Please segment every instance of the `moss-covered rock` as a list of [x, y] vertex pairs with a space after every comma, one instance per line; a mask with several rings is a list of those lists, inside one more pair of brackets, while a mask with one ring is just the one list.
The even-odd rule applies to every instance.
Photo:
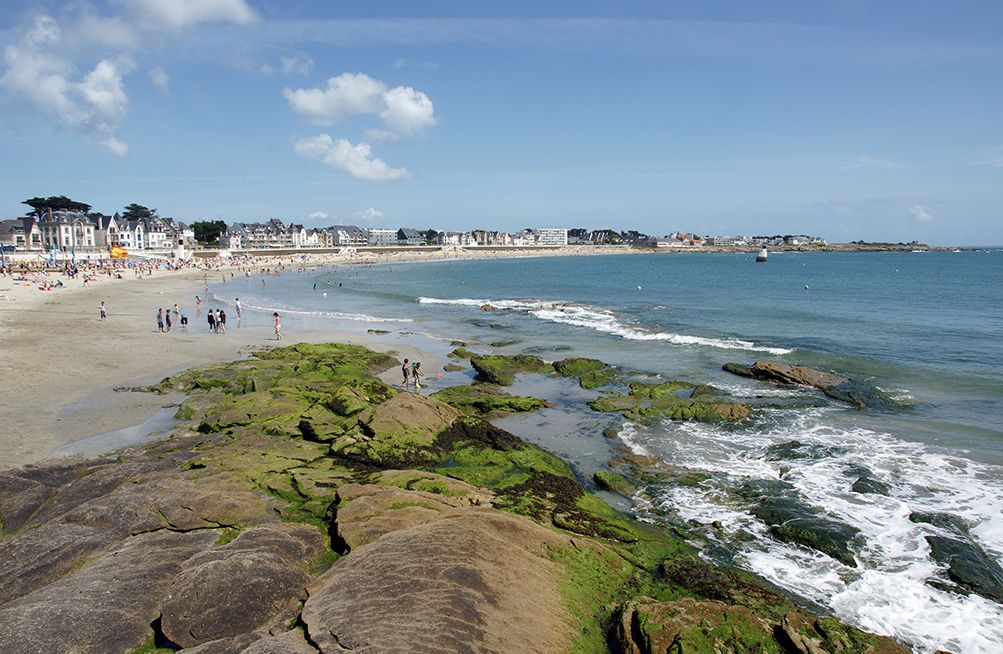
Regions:
[[695, 385], [685, 382], [672, 380], [655, 384], [639, 382], [631, 382], [628, 393], [610, 392], [587, 403], [593, 410], [603, 412], [619, 412], [633, 420], [657, 417], [663, 417], [675, 420], [692, 420], [704, 422], [736, 422], [748, 418], [752, 411], [750, 406], [732, 400], [712, 387]]
[[613, 492], [629, 497], [633, 495], [637, 490], [636, 486], [621, 475], [608, 471], [599, 470], [594, 473], [593, 478], [598, 487]]
[[478, 415], [482, 417], [493, 417], [511, 413], [530, 412], [540, 410], [548, 405], [544, 400], [527, 396], [513, 396], [508, 394], [498, 386], [487, 384], [476, 384], [450, 387], [432, 394], [433, 397], [452, 406], [467, 415]]
[[581, 388], [592, 389], [610, 385], [616, 381], [616, 370], [599, 360], [595, 359], [576, 357], [571, 357], [552, 363], [553, 367], [556, 373], [564, 377], [578, 378]]
[[462, 346], [457, 348], [450, 352], [447, 356], [451, 358], [462, 359], [470, 359], [478, 355]]
[[510, 356], [496, 355], [483, 355], [473, 356], [470, 360], [473, 367], [476, 371], [480, 380], [504, 386], [514, 383], [516, 373], [539, 373], [548, 372], [553, 369], [541, 359], [532, 355], [519, 354]]

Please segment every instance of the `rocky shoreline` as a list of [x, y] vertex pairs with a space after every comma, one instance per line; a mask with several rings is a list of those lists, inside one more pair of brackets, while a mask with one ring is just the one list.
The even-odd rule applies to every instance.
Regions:
[[[184, 372], [140, 391], [188, 393], [177, 414], [183, 425], [172, 437], [147, 447], [85, 461], [59, 461], [0, 474], [0, 652], [195, 652], [203, 654], [290, 652], [800, 652], [804, 654], [910, 651], [905, 646], [810, 612], [750, 573], [708, 564], [694, 547], [692, 534], [632, 519], [611, 509], [558, 458], [487, 422], [492, 416], [539, 410], [545, 401], [507, 394], [503, 387], [519, 374], [557, 374], [600, 391], [592, 410], [689, 420], [742, 421], [759, 406], [787, 400], [739, 401], [715, 388], [687, 382], [644, 378], [587, 358], [548, 363], [535, 357], [485, 357], [458, 348], [455, 366], [469, 359], [479, 381], [424, 396], [393, 388], [378, 376], [400, 365], [394, 357], [358, 346], [301, 344], [257, 353], [254, 358]], [[793, 521], [783, 501], [769, 502], [773, 489], [750, 488], [793, 542], [840, 557], [839, 525]], [[628, 496], [653, 472], [625, 456], [615, 471], [596, 476], [597, 485]]]

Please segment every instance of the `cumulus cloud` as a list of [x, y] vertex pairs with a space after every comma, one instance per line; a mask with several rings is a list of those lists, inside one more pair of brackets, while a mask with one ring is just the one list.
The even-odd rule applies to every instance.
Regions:
[[325, 220], [329, 217], [328, 214], [320, 211], [310, 213], [308, 217], [313, 220], [320, 221]]
[[326, 132], [319, 135], [298, 140], [294, 145], [294, 151], [302, 157], [319, 160], [328, 165], [345, 171], [354, 178], [362, 181], [387, 182], [410, 178], [412, 174], [404, 168], [393, 168], [384, 161], [374, 156], [370, 145], [366, 143], [353, 144], [346, 139], [333, 139]]
[[3, 60], [5, 69], [0, 79], [0, 86], [14, 97], [22, 100], [60, 126], [90, 136], [118, 156], [126, 154], [129, 146], [116, 136], [121, 123], [128, 111], [129, 101], [123, 85], [123, 76], [133, 69], [134, 64], [126, 57], [101, 59], [79, 82], [73, 81], [74, 67], [72, 62], [58, 55], [65, 40], [56, 19], [43, 15], [37, 17], [31, 27], [17, 44], [11, 44], [5, 49]]
[[909, 212], [916, 221], [921, 222], [933, 222], [933, 216], [926, 211], [923, 206], [917, 204], [910, 208]]
[[247, 24], [256, 20], [257, 16], [244, 0], [113, 0], [114, 4], [121, 6], [141, 27], [149, 29], [180, 29], [200, 23], [221, 22], [230, 22], [240, 24]]
[[382, 220], [384, 216], [383, 212], [377, 209], [371, 207], [361, 211], [356, 212], [352, 215], [354, 219], [360, 221], [373, 222]]
[[427, 95], [410, 87], [401, 86], [389, 88], [382, 82], [362, 73], [346, 73], [328, 79], [324, 88], [295, 89], [285, 89], [284, 94], [292, 110], [319, 125], [332, 125], [352, 116], [370, 114], [379, 115], [385, 127], [368, 131], [370, 138], [383, 142], [395, 142], [412, 138], [425, 128], [437, 124], [433, 103]]
[[170, 78], [167, 72], [161, 66], [156, 66], [149, 71], [148, 75], [151, 82], [154, 86], [163, 91], [168, 89], [170, 82]]

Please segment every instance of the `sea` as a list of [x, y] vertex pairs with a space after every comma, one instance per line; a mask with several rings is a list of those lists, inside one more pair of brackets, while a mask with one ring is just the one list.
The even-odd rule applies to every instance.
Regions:
[[[947, 514], [997, 564], [1003, 559], [1003, 248], [952, 252], [772, 253], [765, 264], [745, 252], [508, 258], [352, 265], [238, 278], [211, 288], [214, 302], [228, 308], [239, 295], [246, 319], [266, 323], [278, 311], [289, 343], [299, 330], [352, 331], [394, 346], [411, 345], [434, 355], [441, 366], [456, 340], [481, 353], [534, 353], [550, 361], [570, 356], [591, 357], [653, 377], [716, 385], [741, 398], [811, 398], [799, 408], [765, 409], [741, 427], [672, 421], [636, 425], [615, 414], [592, 413], [584, 403], [600, 391], [584, 391], [571, 381], [526, 375], [511, 391], [549, 398], [555, 407], [533, 415], [503, 418], [499, 425], [568, 459], [585, 485], [622, 450], [652, 457], [676, 476], [699, 472], [698, 483], [655, 483], [621, 506], [644, 520], [679, 525], [698, 532], [705, 557], [752, 570], [796, 599], [866, 630], [896, 637], [921, 652], [1003, 652], [1003, 605], [951, 586], [944, 566], [933, 560], [926, 536], [949, 535], [944, 526], [910, 521], [915, 513]], [[857, 565], [846, 565], [818, 552], [777, 540], [736, 491], [747, 483], [782, 479], [810, 509], [860, 530], [851, 547]], [[750, 363], [763, 358], [829, 370], [874, 385], [896, 401], [896, 408], [858, 410], [810, 391], [741, 378], [722, 371], [724, 362]], [[468, 381], [473, 373], [427, 369], [428, 391]], [[850, 491], [862, 470], [888, 487], [887, 495]], [[620, 428], [619, 443], [603, 437], [604, 428]]]

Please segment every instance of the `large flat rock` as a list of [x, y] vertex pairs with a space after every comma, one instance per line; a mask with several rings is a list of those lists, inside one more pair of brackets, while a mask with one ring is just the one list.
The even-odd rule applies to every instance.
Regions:
[[311, 588], [302, 616], [311, 640], [325, 652], [387, 653], [440, 652], [567, 652], [574, 638], [559, 590], [559, 571], [547, 556], [548, 547], [567, 546], [569, 540], [526, 519], [489, 509], [467, 508], [442, 512], [437, 519], [386, 535], [351, 552], [332, 567]]

